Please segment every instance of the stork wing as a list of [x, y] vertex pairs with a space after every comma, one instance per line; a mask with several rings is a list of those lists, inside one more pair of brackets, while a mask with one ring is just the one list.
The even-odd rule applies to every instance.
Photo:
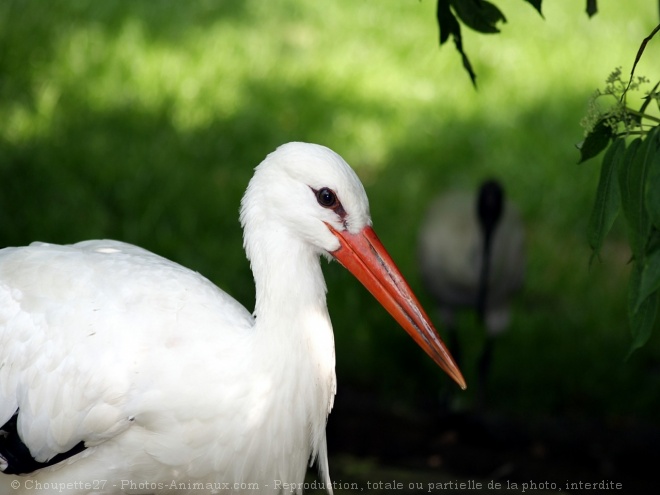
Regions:
[[72, 246], [37, 244], [22, 248], [8, 248], [0, 251], [0, 430], [0, 469], [8, 473], [30, 472], [99, 444], [129, 428], [134, 420], [139, 401], [150, 385], [141, 370], [158, 355], [159, 350], [186, 338], [182, 320], [199, 334], [214, 326], [229, 328], [241, 330], [252, 326], [252, 317], [240, 304], [198, 274], [135, 246], [111, 241], [88, 241]]

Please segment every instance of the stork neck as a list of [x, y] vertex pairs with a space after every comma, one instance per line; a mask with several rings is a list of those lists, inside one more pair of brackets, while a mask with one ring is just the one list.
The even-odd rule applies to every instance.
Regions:
[[325, 419], [332, 405], [336, 385], [335, 372], [334, 336], [326, 304], [326, 287], [321, 269], [318, 251], [308, 244], [277, 231], [269, 234], [267, 243], [261, 245], [270, 248], [256, 250], [251, 260], [256, 286], [255, 329], [258, 345], [267, 347], [270, 351], [264, 354], [277, 359], [277, 366], [289, 366], [283, 362], [292, 363], [297, 369], [296, 378], [304, 384], [298, 393], [315, 397], [314, 402], [321, 405], [316, 425], [323, 430]]
[[[254, 338], [250, 343], [260, 361], [253, 368], [265, 370], [262, 374], [277, 383], [276, 394], [271, 397], [271, 417], [283, 422], [275, 429], [288, 432], [288, 442], [300, 441], [297, 447], [288, 447], [292, 451], [309, 448], [306, 458], [317, 459], [322, 477], [327, 478], [327, 456], [325, 442], [325, 428], [327, 417], [332, 407], [336, 390], [334, 338], [325, 300], [326, 288], [320, 265], [319, 255], [311, 246], [274, 229], [269, 232], [265, 228], [255, 237], [248, 235], [245, 240], [257, 243], [249, 246], [263, 249], [248, 249], [256, 285], [255, 320]], [[279, 447], [286, 452], [287, 447]]]
[[481, 264], [479, 275], [477, 298], [477, 315], [481, 324], [485, 324], [486, 307], [488, 302], [487, 297], [490, 280], [491, 251], [492, 243], [492, 231], [488, 231], [484, 229], [483, 238]]
[[271, 233], [267, 243], [262, 244], [270, 248], [256, 251], [251, 261], [256, 287], [255, 316], [260, 324], [267, 322], [267, 331], [271, 332], [282, 327], [283, 332], [291, 333], [295, 324], [310, 313], [327, 316], [326, 299], [326, 287], [320, 265], [319, 255], [307, 244], [278, 233]]

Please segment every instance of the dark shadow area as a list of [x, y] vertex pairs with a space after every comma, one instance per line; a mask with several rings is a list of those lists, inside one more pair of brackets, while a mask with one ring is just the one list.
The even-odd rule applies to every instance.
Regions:
[[[333, 479], [356, 480], [362, 488], [369, 481], [385, 480], [402, 482], [406, 488], [412, 483], [422, 483], [426, 492], [429, 483], [463, 482], [482, 483], [483, 490], [442, 490], [441, 493], [522, 493], [523, 484], [536, 485], [535, 493], [565, 493], [578, 494], [614, 492], [641, 495], [652, 494], [658, 491], [654, 468], [660, 460], [656, 447], [660, 434], [657, 424], [635, 420], [617, 422], [562, 416], [529, 417], [491, 412], [473, 412], [451, 413], [429, 404], [417, 409], [414, 413], [394, 410], [368, 391], [344, 388], [338, 396], [336, 410], [331, 416], [328, 429], [331, 458], [336, 458], [338, 467], [333, 474]], [[370, 460], [361, 470], [346, 460], [346, 456]], [[610, 489], [594, 490], [583, 483], [602, 483]], [[488, 491], [484, 489], [491, 483], [500, 483], [501, 489]], [[405, 493], [421, 493], [418, 488]], [[554, 486], [561, 490], [544, 489]]]

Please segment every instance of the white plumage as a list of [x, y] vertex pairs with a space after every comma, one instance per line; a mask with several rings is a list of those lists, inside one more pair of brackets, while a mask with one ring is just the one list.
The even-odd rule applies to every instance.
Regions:
[[[39, 243], [0, 251], [0, 425], [5, 425], [0, 442], [1, 493], [32, 494], [37, 486], [57, 487], [60, 494], [234, 493], [268, 491], [299, 489], [310, 461], [316, 461], [323, 481], [329, 485], [325, 427], [336, 389], [333, 333], [325, 302], [325, 287], [318, 256], [334, 256], [360, 279], [435, 361], [464, 388], [464, 380], [409, 289], [373, 233], [366, 194], [354, 171], [334, 152], [318, 145], [291, 143], [278, 148], [257, 167], [240, 207], [245, 247], [257, 284], [254, 316], [223, 291], [197, 273], [140, 248], [116, 241], [88, 241], [68, 246]], [[80, 452], [48, 467], [28, 468], [8, 454], [18, 451], [10, 441], [23, 444], [38, 464], [79, 446]]]

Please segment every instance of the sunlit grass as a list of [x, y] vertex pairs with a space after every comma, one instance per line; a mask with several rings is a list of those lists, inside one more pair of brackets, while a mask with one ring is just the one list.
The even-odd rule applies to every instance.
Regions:
[[[587, 20], [581, 1], [544, 1], [545, 20], [520, 0], [499, 1], [509, 20], [499, 35], [483, 36], [465, 30], [465, 45], [477, 72], [479, 90], [473, 88], [451, 43], [438, 48], [433, 0], [319, 2], [314, 0], [226, 1], [43, 2], [14, 0], [0, 5], [0, 181], [0, 239], [3, 244], [23, 244], [36, 239], [65, 243], [89, 237], [116, 237], [148, 247], [203, 272], [250, 307], [253, 289], [242, 250], [237, 217], [238, 203], [253, 168], [274, 146], [293, 139], [320, 142], [337, 150], [358, 170], [368, 189], [375, 224], [380, 235], [426, 305], [433, 303], [422, 292], [414, 256], [417, 229], [428, 201], [443, 189], [473, 188], [485, 176], [499, 176], [527, 221], [529, 254], [527, 290], [519, 300], [512, 330], [503, 340], [494, 371], [495, 402], [498, 407], [547, 410], [575, 407], [590, 412], [607, 410], [629, 415], [639, 406], [649, 416], [656, 407], [653, 370], [660, 351], [657, 337], [627, 364], [621, 364], [627, 349], [625, 306], [626, 254], [619, 229], [600, 263], [589, 269], [586, 226], [598, 171], [597, 162], [578, 166], [574, 144], [583, 138], [579, 122], [587, 107], [588, 98], [616, 65], [628, 72], [642, 38], [650, 32], [658, 15], [652, 1], [602, 2], [599, 15]], [[348, 380], [391, 388], [410, 387], [411, 395], [438, 385], [443, 380], [369, 296], [336, 265], [326, 270], [330, 289], [329, 301], [336, 328], [339, 371]], [[650, 45], [637, 73], [657, 78], [658, 42]], [[465, 318], [472, 356], [478, 352], [481, 337], [470, 316]]]

